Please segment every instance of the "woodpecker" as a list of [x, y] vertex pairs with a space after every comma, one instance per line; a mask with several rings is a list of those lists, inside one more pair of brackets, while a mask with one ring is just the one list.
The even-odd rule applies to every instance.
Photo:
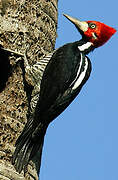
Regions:
[[30, 74], [30, 75], [34, 80], [34, 89], [40, 89], [32, 95], [32, 99], [30, 105], [30, 113], [29, 111], [27, 122], [21, 134], [16, 142], [16, 148], [14, 153], [12, 162], [19, 173], [26, 168], [30, 160], [32, 160], [36, 153], [42, 149], [44, 138], [47, 128], [50, 122], [51, 122], [66, 109], [69, 105], [79, 93], [81, 89], [88, 79], [90, 75], [91, 71], [91, 64], [90, 60], [87, 55], [90, 52], [107, 42], [110, 38], [116, 31], [115, 29], [103, 23], [95, 21], [81, 21], [68, 15], [64, 14], [65, 17], [74, 24], [81, 35], [82, 39], [78, 41], [71, 43], [66, 44], [59, 48], [31, 67], [29, 65], [25, 57], [25, 68], [26, 72]]

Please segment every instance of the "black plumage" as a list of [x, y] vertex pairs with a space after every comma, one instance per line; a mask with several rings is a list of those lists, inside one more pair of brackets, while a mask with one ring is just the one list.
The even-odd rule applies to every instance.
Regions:
[[[29, 115], [28, 121], [23, 131], [19, 137], [16, 143], [16, 149], [13, 158], [13, 164], [15, 164], [16, 170], [20, 173], [22, 169], [26, 168], [28, 163], [35, 155], [39, 149], [42, 150], [43, 143], [46, 130], [50, 122], [56, 118], [72, 101], [76, 97], [80, 91], [82, 87], [88, 79], [90, 75], [91, 69], [91, 65], [90, 61], [88, 57], [86, 57], [85, 53], [79, 50], [78, 46], [82, 45], [86, 43], [86, 41], [82, 40], [76, 42], [67, 44], [61, 47], [55, 51], [45, 69], [41, 82], [39, 99], [36, 106], [34, 113]], [[74, 86], [77, 81], [82, 73], [84, 71], [84, 76], [80, 83], [77, 87], [73, 89]], [[90, 47], [89, 51], [92, 49]], [[84, 68], [86, 64], [86, 69]]]

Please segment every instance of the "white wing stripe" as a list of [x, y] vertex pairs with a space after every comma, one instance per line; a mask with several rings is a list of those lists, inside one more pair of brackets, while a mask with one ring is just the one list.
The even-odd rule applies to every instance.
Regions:
[[86, 74], [86, 73], [88, 66], [88, 62], [87, 58], [85, 58], [85, 62], [84, 71], [82, 72], [77, 80], [72, 88], [74, 91], [78, 86], [79, 88], [79, 86], [82, 82]]

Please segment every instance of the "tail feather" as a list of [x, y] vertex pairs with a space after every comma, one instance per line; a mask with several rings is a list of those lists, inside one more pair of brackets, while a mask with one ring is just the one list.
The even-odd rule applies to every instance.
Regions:
[[33, 117], [29, 119], [24, 128], [21, 134], [18, 138], [15, 144], [16, 147], [18, 143], [19, 145], [22, 140], [22, 144], [24, 140], [24, 142], [25, 142], [27, 138], [27, 137], [31, 135], [31, 131], [32, 133], [34, 129], [35, 131], [35, 128], [33, 128]]
[[25, 145], [22, 147], [22, 152], [21, 150], [18, 154], [14, 154], [12, 163], [13, 163], [17, 172], [21, 173], [21, 172], [23, 168], [25, 172], [26, 171], [29, 160], [30, 153], [28, 151], [29, 146], [29, 142], [27, 141]]
[[39, 153], [42, 153], [42, 148], [45, 134], [47, 127], [46, 125], [46, 127], [41, 124], [39, 124], [35, 129], [30, 126], [30, 129], [28, 125], [26, 125], [23, 131], [19, 137], [16, 143], [16, 148], [14, 154], [13, 153], [12, 163], [14, 166], [16, 170], [16, 171], [20, 173], [22, 170], [26, 171], [27, 167], [27, 166], [29, 162], [35, 155], [40, 149], [41, 152]]

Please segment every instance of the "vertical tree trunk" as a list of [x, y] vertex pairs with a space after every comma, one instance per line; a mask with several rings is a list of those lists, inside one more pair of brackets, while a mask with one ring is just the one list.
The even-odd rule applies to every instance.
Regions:
[[[33, 64], [40, 59], [40, 57], [52, 51], [54, 48], [56, 36], [57, 20], [57, 0], [2, 0], [0, 2], [0, 44], [4, 47], [19, 52], [24, 53], [28, 45], [30, 45], [28, 52], [28, 59], [30, 64]], [[0, 51], [0, 180], [15, 180], [34, 179], [38, 180], [38, 175], [40, 167], [40, 159], [34, 162], [31, 161], [28, 167], [28, 172], [25, 177], [23, 173], [20, 174], [16, 172], [14, 168], [11, 164], [11, 160], [15, 147], [14, 148], [15, 142], [22, 130], [27, 120], [26, 115], [28, 107], [28, 100], [26, 91], [27, 87], [25, 88], [22, 69], [20, 65], [15, 65], [16, 56], [11, 56], [8, 58], [5, 52]], [[28, 92], [30, 93], [30, 88]]]

